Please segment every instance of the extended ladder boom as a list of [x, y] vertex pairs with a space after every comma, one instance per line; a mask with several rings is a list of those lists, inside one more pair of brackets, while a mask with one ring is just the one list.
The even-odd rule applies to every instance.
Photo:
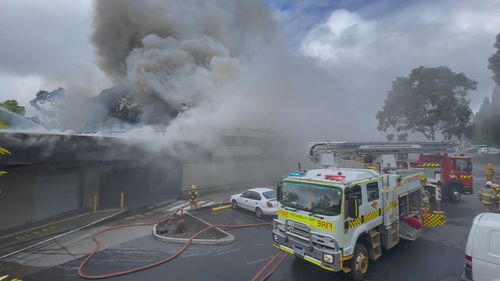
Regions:
[[312, 162], [317, 163], [319, 162], [321, 154], [331, 154], [335, 155], [344, 154], [369, 155], [396, 154], [423, 153], [430, 153], [447, 152], [451, 148], [456, 146], [456, 144], [449, 142], [309, 142], [307, 145], [307, 152], [309, 157]]

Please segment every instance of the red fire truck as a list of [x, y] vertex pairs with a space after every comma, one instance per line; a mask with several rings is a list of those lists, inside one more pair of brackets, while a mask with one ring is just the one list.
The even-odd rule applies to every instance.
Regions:
[[420, 154], [417, 162], [410, 162], [411, 167], [416, 168], [422, 168], [428, 178], [440, 184], [442, 189], [442, 196], [452, 202], [459, 202], [462, 194], [473, 194], [473, 190], [472, 186], [473, 182], [472, 169], [472, 162], [470, 157], [462, 155], [458, 156], [438, 153], [436, 154]]

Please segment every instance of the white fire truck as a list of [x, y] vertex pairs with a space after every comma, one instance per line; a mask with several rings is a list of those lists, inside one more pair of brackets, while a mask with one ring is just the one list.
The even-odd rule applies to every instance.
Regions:
[[278, 186], [278, 195], [279, 207], [278, 216], [273, 223], [273, 243], [275, 247], [312, 263], [326, 270], [350, 273], [355, 281], [365, 278], [370, 260], [377, 260], [382, 255], [382, 248], [391, 249], [402, 239], [413, 241], [418, 238], [422, 232], [423, 186], [424, 175], [420, 169], [397, 169], [395, 155], [403, 153], [420, 153], [443, 149], [448, 143], [375, 142], [327, 142], [308, 144], [309, 157], [313, 162], [321, 164], [321, 169], [291, 172]]

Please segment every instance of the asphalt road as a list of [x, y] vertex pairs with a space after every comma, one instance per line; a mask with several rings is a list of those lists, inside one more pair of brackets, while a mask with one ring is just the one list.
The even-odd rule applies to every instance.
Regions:
[[[441, 207], [446, 213], [448, 223], [440, 228], [426, 229], [422, 236], [415, 242], [402, 242], [390, 251], [384, 251], [382, 257], [370, 264], [367, 280], [378, 280], [382, 281], [399, 280], [417, 281], [426, 280], [444, 281], [459, 280], [463, 268], [465, 243], [473, 218], [484, 210], [476, 194], [463, 197], [461, 202], [455, 204], [443, 202]], [[140, 272], [107, 280], [250, 280], [253, 276], [277, 251], [271, 244], [271, 226], [263, 226], [254, 228], [230, 230], [237, 238], [233, 244], [221, 246], [198, 245], [192, 246], [178, 258], [166, 264]], [[110, 248], [98, 253], [85, 269], [87, 273], [100, 274], [127, 269], [155, 261], [174, 253], [181, 246], [157, 241], [150, 236], [145, 236]], [[289, 255], [285, 261], [270, 280], [350, 280], [342, 273], [332, 273]], [[74, 261], [26, 276], [23, 280], [29, 281], [62, 280], [82, 280], [75, 274], [81, 259]], [[260, 222], [252, 214], [244, 211], [225, 210], [218, 213], [203, 216], [212, 223], [239, 224]], [[483, 183], [482, 166], [476, 168], [475, 180], [476, 191]]]

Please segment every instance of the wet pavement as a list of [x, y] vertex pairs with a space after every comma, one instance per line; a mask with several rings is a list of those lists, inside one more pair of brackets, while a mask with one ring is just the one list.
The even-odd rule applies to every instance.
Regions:
[[43, 225], [20, 231], [6, 235], [0, 236], [0, 259], [4, 258], [14, 252], [38, 243], [45, 240], [64, 233], [111, 217], [121, 212], [118, 210], [103, 210], [96, 213], [86, 213], [56, 221]]
[[[442, 209], [447, 213], [447, 224], [439, 228], [425, 230], [422, 236], [416, 242], [402, 242], [389, 251], [383, 251], [383, 256], [376, 261], [371, 261], [367, 280], [401, 280], [416, 281], [427, 280], [444, 281], [459, 280], [464, 262], [464, 250], [467, 237], [473, 218], [484, 210], [476, 194], [462, 197], [462, 201], [456, 204], [443, 202]], [[107, 280], [250, 280], [277, 252], [272, 243], [270, 226], [229, 230], [236, 238], [235, 242], [229, 245], [192, 245], [179, 257], [171, 262], [143, 271]], [[174, 254], [182, 245], [157, 241], [150, 235], [143, 235], [114, 245], [98, 253], [84, 269], [85, 273], [100, 274], [123, 270], [153, 262]], [[289, 255], [285, 261], [269, 280], [350, 280], [342, 273], [332, 273]], [[35, 281], [50, 280], [81, 280], [75, 273], [83, 258], [78, 258], [72, 261], [27, 275], [22, 279]], [[212, 224], [248, 224], [262, 222], [249, 212], [229, 209], [216, 212], [207, 212], [197, 214]], [[484, 180], [481, 165], [475, 174], [475, 191], [481, 186]], [[122, 230], [121, 235], [127, 235], [128, 230]], [[89, 252], [92, 248], [88, 245], [88, 249], [82, 250]]]

